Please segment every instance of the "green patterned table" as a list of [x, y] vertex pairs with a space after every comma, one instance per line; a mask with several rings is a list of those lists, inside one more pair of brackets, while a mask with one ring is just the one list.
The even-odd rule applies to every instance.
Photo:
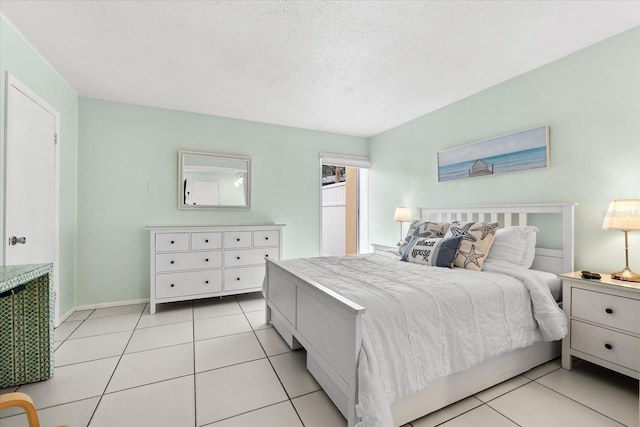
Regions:
[[0, 266], [0, 388], [4, 388], [47, 379], [53, 375], [53, 316], [54, 298], [52, 282], [52, 264], [32, 264], [28, 265]]

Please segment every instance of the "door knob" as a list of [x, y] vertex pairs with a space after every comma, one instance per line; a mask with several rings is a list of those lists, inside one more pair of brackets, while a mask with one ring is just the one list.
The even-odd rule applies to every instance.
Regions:
[[21, 237], [12, 236], [9, 240], [9, 244], [12, 245], [21, 244], [25, 244], [26, 242], [26, 237]]

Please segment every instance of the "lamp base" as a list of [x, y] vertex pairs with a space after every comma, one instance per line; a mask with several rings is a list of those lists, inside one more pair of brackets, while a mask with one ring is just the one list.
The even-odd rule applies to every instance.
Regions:
[[634, 272], [629, 269], [629, 267], [627, 267], [621, 271], [611, 273], [611, 277], [614, 279], [618, 280], [636, 282], [640, 282], [640, 274]]

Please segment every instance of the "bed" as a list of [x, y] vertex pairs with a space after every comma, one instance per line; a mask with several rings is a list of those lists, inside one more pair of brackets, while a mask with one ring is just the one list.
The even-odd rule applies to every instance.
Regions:
[[[367, 288], [361, 281], [391, 281], [389, 270], [393, 264], [405, 269], [404, 276], [416, 276], [411, 267], [384, 254], [369, 257], [347, 257], [333, 260], [339, 264], [348, 263], [364, 272], [373, 261], [382, 266], [368, 278], [338, 270], [325, 259], [276, 261], [268, 259], [263, 292], [265, 296], [267, 322], [271, 323], [291, 348], [304, 347], [307, 353], [307, 368], [347, 420], [348, 426], [399, 426], [522, 373], [560, 355], [559, 332], [549, 341], [525, 337], [526, 345], [492, 355], [490, 351], [482, 357], [471, 355], [463, 357], [453, 372], [415, 381], [406, 387], [400, 380], [402, 390], [382, 405], [380, 391], [388, 392], [387, 383], [376, 376], [393, 378], [393, 373], [382, 373], [370, 367], [416, 366], [431, 367], [411, 360], [432, 347], [422, 345], [421, 350], [407, 358], [405, 351], [389, 351], [396, 354], [379, 364], [372, 341], [376, 341], [373, 320], [383, 304], [370, 303], [371, 312], [364, 318], [367, 308], [353, 301], [349, 284]], [[535, 249], [535, 256], [531, 269], [554, 274], [573, 271], [574, 204], [554, 204], [482, 206], [454, 208], [419, 208], [420, 220], [437, 222], [470, 221], [500, 223], [500, 227], [535, 225], [549, 229], [556, 241], [544, 248], [545, 238]], [[478, 277], [484, 274], [497, 289], [501, 270], [474, 272], [462, 274], [461, 283], [471, 276]], [[323, 271], [332, 274], [340, 286], [327, 286]], [[434, 269], [442, 281], [446, 270], [453, 272], [460, 269]], [[421, 322], [411, 308], [403, 313], [416, 317], [412, 322]], [[538, 309], [534, 300], [528, 304], [540, 313], [548, 308]], [[522, 283], [532, 282], [526, 271]], [[546, 322], [535, 318], [541, 329]], [[507, 285], [517, 279], [504, 278]], [[495, 291], [504, 295], [506, 287]], [[416, 288], [408, 281], [407, 290]], [[445, 360], [446, 367], [456, 363]], [[517, 314], [505, 314], [512, 317], [517, 321]], [[376, 412], [378, 406], [382, 406], [380, 413]], [[527, 284], [530, 294], [535, 294]], [[506, 336], [514, 335], [508, 330]], [[507, 310], [511, 304], [504, 304]], [[388, 335], [395, 338], [395, 332]]]

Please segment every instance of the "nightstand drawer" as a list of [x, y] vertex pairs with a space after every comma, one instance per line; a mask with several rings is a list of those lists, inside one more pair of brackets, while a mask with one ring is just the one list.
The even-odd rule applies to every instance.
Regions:
[[280, 232], [276, 230], [267, 230], [263, 231], [253, 231], [253, 237], [254, 247], [279, 246], [280, 242]]
[[163, 272], [187, 270], [207, 269], [218, 268], [222, 267], [222, 256], [220, 251], [211, 251], [209, 252], [194, 252], [172, 253], [162, 253], [156, 255], [156, 272]]
[[253, 288], [261, 288], [265, 274], [265, 266], [260, 266], [258, 267], [229, 268], [224, 271], [224, 291], [235, 290], [239, 290]]
[[156, 252], [175, 251], [187, 251], [189, 248], [189, 233], [160, 233], [156, 235], [155, 248]]
[[176, 273], [162, 274], [156, 275], [156, 298], [166, 298], [207, 293], [222, 292], [222, 274], [221, 270], [210, 270], [206, 271]]
[[640, 333], [640, 322], [638, 322], [638, 313], [640, 313], [640, 300], [632, 299], [588, 290], [573, 288], [572, 293], [571, 316], [608, 326], [638, 334]]
[[192, 244], [192, 250], [197, 250], [220, 249], [222, 246], [222, 232], [212, 232], [208, 233], [204, 232], [197, 232], [191, 234]]
[[252, 246], [252, 232], [248, 231], [240, 231], [236, 232], [224, 232], [224, 248], [248, 248]]
[[640, 371], [640, 339], [635, 337], [577, 321], [571, 320], [571, 348], [579, 351], [622, 366], [635, 371]]
[[225, 251], [224, 256], [224, 263], [225, 267], [230, 267], [265, 264], [265, 258], [271, 258], [269, 259], [279, 260], [279, 248], [274, 248], [252, 249], [239, 250]]

